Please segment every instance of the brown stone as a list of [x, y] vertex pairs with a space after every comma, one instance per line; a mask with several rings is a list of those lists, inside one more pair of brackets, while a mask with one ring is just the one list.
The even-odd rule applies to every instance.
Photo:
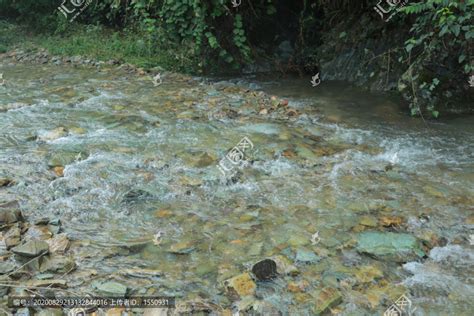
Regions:
[[228, 292], [232, 295], [236, 295], [240, 297], [252, 295], [255, 293], [256, 288], [256, 284], [252, 279], [249, 273], [243, 273], [225, 281], [224, 283]]
[[62, 166], [57, 166], [53, 168], [54, 173], [59, 177], [63, 177], [64, 175], [64, 169], [66, 169]]

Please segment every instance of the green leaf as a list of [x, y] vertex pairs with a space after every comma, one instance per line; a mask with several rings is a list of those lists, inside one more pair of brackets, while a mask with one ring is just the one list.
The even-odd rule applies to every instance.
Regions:
[[438, 118], [439, 116], [439, 112], [437, 111], [432, 111], [431, 113], [434, 118]]

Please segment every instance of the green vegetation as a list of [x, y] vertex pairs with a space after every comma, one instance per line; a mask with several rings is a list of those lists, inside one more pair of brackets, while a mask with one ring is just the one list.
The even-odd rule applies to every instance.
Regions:
[[[373, 8], [379, 2], [371, 0], [324, 0], [288, 2], [277, 0], [242, 1], [241, 5], [234, 9], [230, 0], [110, 0], [94, 1], [71, 23], [57, 8], [63, 2], [58, 0], [0, 0], [0, 15], [26, 27], [24, 32], [34, 31], [35, 37], [27, 37], [31, 43], [45, 47], [55, 54], [84, 55], [105, 60], [116, 59], [147, 68], [161, 66], [168, 69], [194, 73], [222, 71], [238, 71], [247, 65], [265, 60], [275, 65], [275, 69], [311, 74], [321, 68], [321, 62], [333, 59], [348, 49], [366, 50], [365, 43], [384, 42], [383, 51], [372, 50], [372, 55], [359, 63], [373, 65], [377, 59], [387, 59], [388, 69], [383, 69], [381, 61], [373, 66], [389, 73], [385, 76], [398, 83], [398, 90], [407, 99], [412, 115], [439, 116], [440, 110], [456, 104], [465, 93], [467, 78], [474, 69], [472, 53], [474, 32], [473, 17], [474, 0], [431, 0], [419, 2], [411, 1], [403, 8], [399, 8], [389, 22], [384, 22]], [[25, 42], [25, 37], [9, 35], [5, 26], [0, 32], [0, 51], [4, 51], [18, 40]], [[291, 42], [290, 56], [282, 58], [277, 49], [285, 41]], [[367, 69], [366, 78], [378, 69]], [[65, 3], [71, 8], [70, 0]]]

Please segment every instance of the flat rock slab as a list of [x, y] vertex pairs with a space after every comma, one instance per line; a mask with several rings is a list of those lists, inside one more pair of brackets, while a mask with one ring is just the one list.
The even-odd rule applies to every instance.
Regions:
[[128, 288], [124, 285], [117, 282], [111, 281], [108, 282], [96, 283], [92, 286], [96, 288], [96, 289], [101, 295], [110, 296], [123, 297], [127, 294]]
[[16, 247], [12, 248], [12, 252], [20, 256], [29, 257], [35, 257], [45, 253], [48, 253], [49, 249], [48, 243], [41, 241], [35, 240], [31, 240], [23, 244]]
[[422, 257], [424, 253], [419, 246], [417, 239], [413, 236], [409, 234], [386, 232], [364, 232], [359, 234], [357, 240], [358, 242], [356, 248], [358, 252], [371, 254], [377, 257], [385, 257], [388, 259], [398, 262], [404, 262], [408, 260], [414, 259], [417, 257]]

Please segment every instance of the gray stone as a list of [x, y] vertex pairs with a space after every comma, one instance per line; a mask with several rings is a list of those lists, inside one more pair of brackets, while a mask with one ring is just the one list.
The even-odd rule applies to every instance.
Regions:
[[48, 252], [49, 251], [49, 247], [47, 243], [43, 241], [34, 240], [30, 240], [24, 244], [18, 246], [12, 249], [12, 252], [18, 255], [26, 257], [35, 257]]
[[15, 270], [15, 265], [13, 263], [9, 262], [0, 262], [0, 274], [7, 274]]
[[40, 268], [40, 272], [45, 273], [43, 272], [58, 273], [65, 273], [73, 270], [76, 266], [75, 261], [70, 257], [58, 255], [53, 256], [45, 258], [43, 262], [41, 263]]
[[361, 253], [367, 253], [379, 257], [384, 257], [388, 260], [403, 262], [416, 259], [416, 258], [424, 256], [424, 253], [419, 246], [417, 239], [411, 235], [402, 233], [382, 232], [369, 231], [367, 232], [360, 233], [357, 239], [358, 243], [356, 247], [357, 251]]
[[[7, 295], [10, 289], [10, 287], [6, 286], [2, 286], [0, 285], [0, 297]], [[12, 280], [7, 276], [0, 276], [0, 284], [7, 284]]]
[[97, 290], [101, 295], [110, 296], [123, 297], [127, 294], [128, 288], [124, 285], [117, 282], [111, 281], [110, 282], [106, 282], [95, 284], [95, 286]]
[[0, 204], [0, 225], [9, 224], [24, 220], [23, 219], [23, 217], [17, 201], [11, 201], [11, 202]]
[[298, 248], [296, 252], [296, 256], [295, 260], [299, 262], [306, 263], [315, 263], [321, 260], [322, 259], [313, 252], [313, 251], [303, 248]]

